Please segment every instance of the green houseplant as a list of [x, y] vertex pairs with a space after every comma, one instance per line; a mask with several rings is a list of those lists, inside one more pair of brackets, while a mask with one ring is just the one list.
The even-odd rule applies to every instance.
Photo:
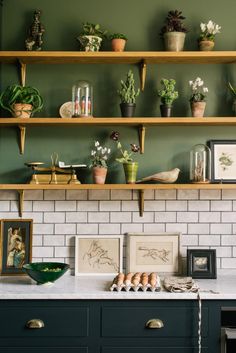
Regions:
[[29, 86], [23, 86], [15, 84], [9, 86], [1, 93], [0, 98], [0, 104], [2, 108], [11, 112], [14, 117], [19, 118], [28, 118], [34, 114], [42, 109], [43, 105], [43, 100], [39, 92], [36, 88]]
[[91, 163], [90, 167], [92, 168], [93, 172], [93, 180], [95, 184], [104, 184], [106, 179], [108, 165], [107, 164], [108, 157], [111, 151], [110, 148], [104, 147], [100, 145], [99, 141], [95, 141], [94, 145], [94, 149], [92, 149], [91, 154]]
[[99, 51], [101, 46], [102, 40], [106, 38], [107, 31], [106, 30], [102, 30], [99, 24], [95, 24], [87, 22], [83, 24], [83, 30], [81, 34], [77, 38], [80, 43], [81, 49], [83, 51]]
[[162, 88], [158, 90], [158, 96], [160, 96], [161, 102], [162, 104], [160, 105], [161, 115], [163, 117], [170, 117], [172, 114], [172, 105], [174, 101], [178, 98], [178, 91], [175, 91], [176, 80], [172, 79], [167, 79], [163, 78], [160, 82], [162, 86]]
[[135, 111], [136, 103], [136, 98], [140, 93], [140, 89], [135, 90], [135, 83], [134, 76], [132, 70], [129, 70], [127, 74], [126, 81], [121, 80], [120, 85], [121, 83], [121, 87], [117, 92], [121, 100], [120, 109], [121, 107], [121, 113], [123, 117], [133, 117]]
[[117, 148], [120, 154], [120, 157], [116, 158], [116, 161], [122, 164], [123, 164], [124, 171], [126, 180], [126, 183], [130, 184], [134, 184], [136, 182], [137, 176], [138, 166], [138, 162], [133, 161], [133, 153], [137, 153], [140, 149], [136, 144], [130, 144], [131, 148], [131, 149], [130, 153], [128, 150], [123, 149], [122, 145], [120, 141], [120, 135], [118, 131], [112, 131], [110, 138], [117, 144]]
[[215, 35], [219, 33], [220, 33], [221, 26], [220, 26], [212, 21], [213, 20], [209, 20], [208, 23], [201, 23], [200, 26], [201, 32], [198, 40], [199, 48], [202, 51], [209, 51], [213, 49], [215, 44]]
[[115, 51], [120, 51], [118, 52], [124, 51], [127, 40], [127, 37], [123, 34], [119, 33], [115, 33], [110, 36], [112, 50]]
[[232, 106], [235, 115], [236, 117], [236, 87], [234, 87], [229, 81], [228, 84], [229, 88], [234, 100], [233, 101], [233, 108]]
[[184, 24], [183, 25], [183, 20], [185, 20], [185, 17], [183, 16], [181, 11], [176, 10], [174, 11], [169, 11], [167, 16], [166, 19], [165, 24], [162, 28], [160, 33], [164, 40], [165, 48], [168, 51], [182, 51], [184, 47], [185, 38], [187, 31], [187, 30]]

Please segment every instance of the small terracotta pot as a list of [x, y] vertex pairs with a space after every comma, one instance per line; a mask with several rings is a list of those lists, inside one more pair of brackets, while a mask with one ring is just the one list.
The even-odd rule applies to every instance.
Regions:
[[30, 104], [17, 103], [13, 104], [13, 111], [12, 115], [16, 118], [30, 118], [30, 117], [32, 113], [32, 105]]
[[199, 41], [199, 50], [202, 51], [209, 51], [213, 50], [215, 43], [212, 41], [206, 40], [202, 40], [204, 41]]
[[126, 162], [128, 163], [123, 163], [123, 165], [126, 181], [127, 184], [134, 184], [136, 182], [137, 176], [138, 166], [138, 162]]
[[184, 47], [184, 45], [186, 34], [183, 32], [167, 32], [165, 33], [164, 34], [165, 51], [182, 51]]
[[101, 167], [93, 167], [93, 182], [96, 184], [105, 184], [106, 177], [107, 173], [107, 168]]
[[126, 40], [125, 39], [117, 38], [113, 38], [111, 42], [112, 50], [115, 51], [121, 52], [124, 51], [126, 43]]
[[205, 108], [206, 104], [207, 103], [202, 101], [200, 102], [192, 102], [191, 105], [192, 116], [195, 117], [203, 117], [204, 115]]

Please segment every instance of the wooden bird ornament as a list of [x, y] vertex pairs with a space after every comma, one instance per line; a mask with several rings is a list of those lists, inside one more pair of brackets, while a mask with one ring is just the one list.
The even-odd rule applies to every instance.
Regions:
[[167, 171], [157, 173], [150, 176], [145, 177], [137, 181], [136, 182], [136, 183], [140, 183], [148, 181], [156, 181], [164, 183], [174, 183], [178, 178], [180, 170], [179, 168], [174, 168], [173, 170]]

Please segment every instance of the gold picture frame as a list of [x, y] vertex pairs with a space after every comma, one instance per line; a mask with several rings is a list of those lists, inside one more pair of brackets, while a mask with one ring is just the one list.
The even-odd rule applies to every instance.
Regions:
[[22, 269], [22, 266], [26, 263], [31, 262], [32, 258], [32, 243], [33, 221], [32, 219], [1, 219], [0, 245], [0, 275], [25, 275], [25, 273]]

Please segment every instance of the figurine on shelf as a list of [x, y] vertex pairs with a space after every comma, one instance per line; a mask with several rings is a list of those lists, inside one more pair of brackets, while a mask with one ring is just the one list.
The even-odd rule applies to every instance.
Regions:
[[164, 183], [174, 183], [178, 178], [180, 170], [179, 168], [175, 168], [171, 170], [170, 171], [160, 172], [147, 177], [145, 177], [137, 181], [136, 182], [136, 183], [140, 183], [148, 181], [156, 181]]
[[30, 51], [34, 50], [36, 51], [40, 51], [43, 43], [42, 37], [44, 32], [45, 32], [44, 26], [42, 25], [40, 21], [41, 11], [39, 10], [35, 10], [34, 15], [34, 19], [29, 29], [29, 35], [27, 39], [25, 40], [26, 50]]

